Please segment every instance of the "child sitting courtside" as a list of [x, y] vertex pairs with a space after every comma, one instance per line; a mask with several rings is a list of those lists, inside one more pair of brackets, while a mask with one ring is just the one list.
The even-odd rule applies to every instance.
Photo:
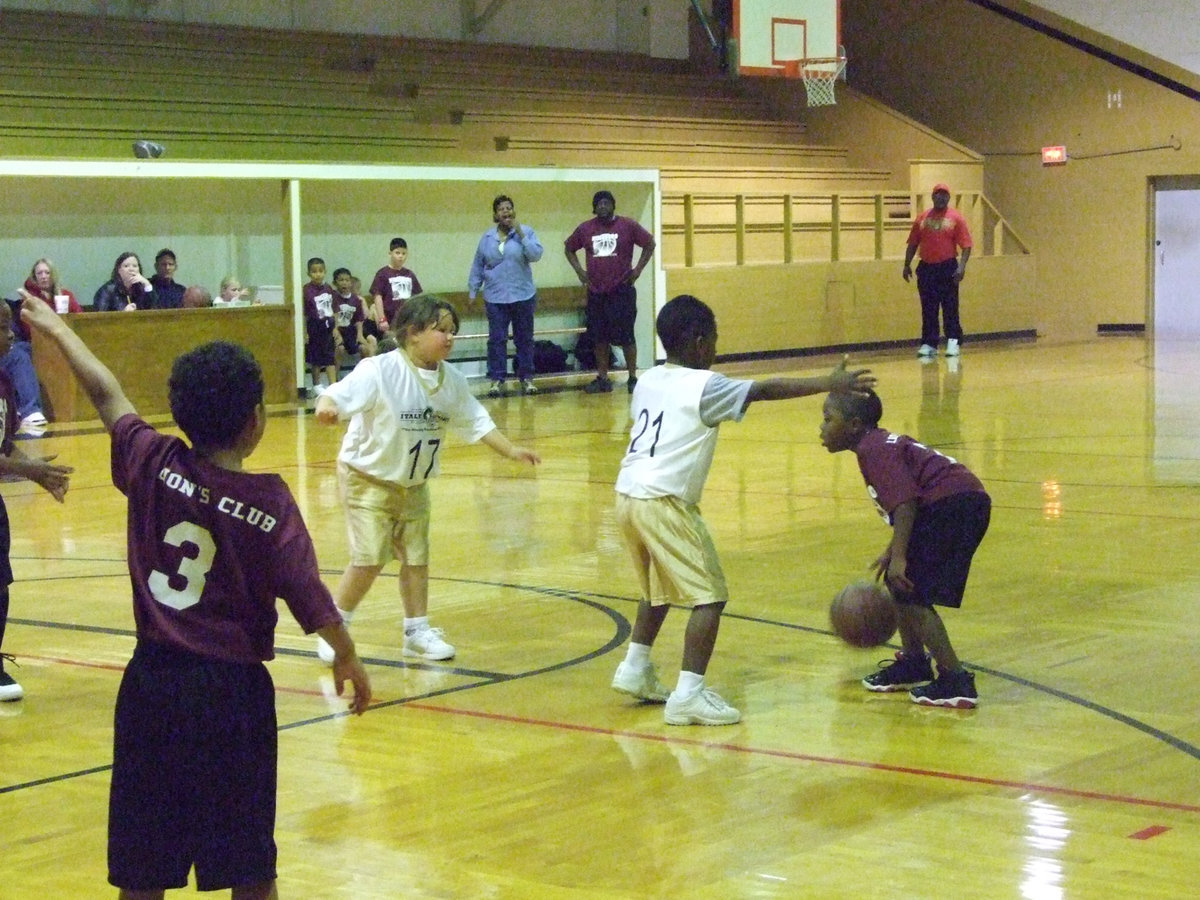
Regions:
[[[789, 399], [827, 392], [861, 390], [876, 382], [867, 370], [847, 371], [845, 359], [825, 377], [776, 377], [755, 381], [732, 379], [709, 370], [716, 356], [717, 330], [715, 316], [708, 306], [691, 295], [679, 295], [664, 305], [656, 320], [658, 334], [668, 359], [639, 378], [633, 392], [631, 439], [617, 478], [616, 519], [633, 560], [642, 594], [626, 658], [618, 665], [611, 688], [641, 699], [666, 703], [663, 720], [670, 725], [728, 725], [740, 721], [740, 712], [704, 684], [728, 592], [720, 562], [698, 506], [715, 450], [719, 423], [741, 420], [752, 402]], [[691, 608], [685, 635], [681, 673], [673, 693], [659, 682], [649, 654], [669, 609], [668, 601]], [[651, 571], [657, 575], [666, 597], [651, 594]]]
[[[503, 457], [532, 465], [541, 461], [535, 452], [512, 444], [496, 427], [487, 411], [470, 392], [465, 376], [446, 363], [460, 322], [451, 304], [428, 293], [410, 299], [399, 308], [391, 330], [400, 343], [398, 348], [363, 360], [343, 379], [320, 396], [314, 414], [321, 424], [334, 425], [340, 417], [351, 419], [338, 456], [338, 480], [349, 532], [350, 560], [333, 594], [340, 612], [347, 623], [384, 566], [394, 558], [400, 559], [399, 587], [405, 615], [402, 654], [430, 660], [445, 660], [455, 656], [455, 648], [447, 642], [442, 629], [430, 627], [428, 616], [428, 570], [430, 506], [428, 480], [437, 475], [447, 426], [469, 443], [480, 441]], [[318, 657], [326, 663], [333, 659], [332, 648], [321, 638], [317, 644]]]
[[[880, 399], [872, 391], [861, 394], [830, 394], [824, 405], [821, 440], [830, 453], [853, 449], [870, 495], [883, 519], [893, 527], [892, 539], [874, 563], [877, 577], [882, 576], [898, 605], [902, 651], [862, 681], [866, 689], [882, 693], [910, 689], [910, 698], [918, 704], [965, 709], [976, 707], [978, 700], [973, 673], [963, 668], [934, 605], [960, 608], [972, 558], [989, 525], [991, 501], [978, 478], [959, 462], [904, 435], [893, 434], [878, 426], [883, 411]], [[936, 679], [926, 649], [937, 663]]]

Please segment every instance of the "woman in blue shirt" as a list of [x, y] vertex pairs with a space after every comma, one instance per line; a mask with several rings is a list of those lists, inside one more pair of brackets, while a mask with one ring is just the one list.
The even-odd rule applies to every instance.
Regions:
[[530, 265], [542, 257], [543, 247], [534, 230], [517, 222], [513, 200], [504, 194], [493, 200], [493, 219], [496, 224], [483, 235], [477, 248], [468, 279], [469, 297], [473, 300], [482, 288], [488, 322], [487, 373], [491, 385], [487, 395], [494, 397], [503, 396], [507, 365], [507, 341], [510, 324], [516, 351], [516, 371], [522, 394], [533, 394], [538, 391], [532, 380], [533, 371], [534, 315], [537, 298]]

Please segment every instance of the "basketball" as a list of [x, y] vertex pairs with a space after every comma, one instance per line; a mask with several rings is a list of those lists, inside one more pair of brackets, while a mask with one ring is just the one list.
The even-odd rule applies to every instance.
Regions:
[[871, 581], [857, 581], [843, 588], [833, 599], [830, 609], [830, 620], [835, 633], [849, 645], [861, 648], [870, 648], [886, 643], [897, 631], [898, 617], [896, 607], [886, 587], [879, 583]]

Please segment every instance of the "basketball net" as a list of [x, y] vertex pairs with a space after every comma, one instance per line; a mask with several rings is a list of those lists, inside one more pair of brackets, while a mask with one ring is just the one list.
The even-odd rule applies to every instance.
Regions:
[[812, 107], [836, 105], [835, 92], [835, 83], [839, 77], [843, 77], [847, 61], [845, 57], [823, 59], [789, 60], [784, 63], [785, 73], [788, 77], [799, 78], [803, 81], [806, 93], [807, 106]]

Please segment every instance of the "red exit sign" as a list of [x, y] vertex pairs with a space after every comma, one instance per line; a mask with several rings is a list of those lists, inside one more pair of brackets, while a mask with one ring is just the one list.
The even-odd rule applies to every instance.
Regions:
[[1066, 164], [1068, 158], [1065, 146], [1050, 146], [1041, 148], [1042, 163], [1045, 166]]

